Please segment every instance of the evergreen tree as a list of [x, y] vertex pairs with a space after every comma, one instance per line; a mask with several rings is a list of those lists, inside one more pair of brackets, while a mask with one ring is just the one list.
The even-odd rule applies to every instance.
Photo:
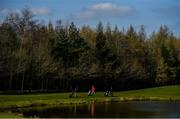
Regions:
[[106, 44], [106, 38], [104, 34], [103, 27], [102, 23], [100, 21], [98, 25], [97, 24], [97, 29], [96, 44], [96, 56], [99, 62], [101, 71], [103, 68], [104, 70], [104, 68], [106, 61], [106, 56], [107, 56], [109, 51]]
[[168, 80], [168, 74], [167, 76], [168, 72], [168, 67], [164, 60], [165, 59], [161, 56], [161, 52], [159, 48], [158, 50], [157, 53], [157, 60], [158, 58], [157, 66], [156, 79], [155, 80], [158, 85], [163, 85], [167, 84]]

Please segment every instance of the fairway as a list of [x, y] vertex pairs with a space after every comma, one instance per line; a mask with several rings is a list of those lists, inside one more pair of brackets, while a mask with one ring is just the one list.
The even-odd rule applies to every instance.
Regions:
[[96, 102], [115, 101], [134, 101], [132, 100], [139, 101], [152, 101], [156, 100], [163, 101], [180, 101], [180, 85], [175, 85], [177, 86], [165, 86], [161, 87], [151, 88], [136, 90], [126, 91], [118, 92], [114, 92], [113, 91], [114, 95], [113, 97], [104, 97], [104, 92], [97, 92], [95, 95], [91, 96], [87, 96], [87, 92], [83, 92], [77, 93], [78, 98], [69, 98], [69, 94], [71, 93], [54, 93], [40, 94], [36, 94], [16, 95], [0, 95], [0, 107], [1, 109], [5, 108], [20, 107], [29, 107], [38, 106], [55, 105], [70, 104], [75, 103], [79, 104], [81, 103]]

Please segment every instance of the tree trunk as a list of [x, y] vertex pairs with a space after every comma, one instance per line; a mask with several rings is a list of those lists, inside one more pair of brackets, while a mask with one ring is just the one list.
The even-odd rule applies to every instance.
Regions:
[[44, 89], [44, 82], [42, 77], [41, 82], [41, 91], [45, 90]]
[[21, 91], [25, 90], [24, 89], [24, 73], [23, 71], [22, 78]]
[[46, 89], [45, 89], [47, 92], [48, 88], [48, 78], [46, 78]]
[[12, 86], [13, 74], [12, 67], [11, 65], [10, 74], [9, 86], [9, 90], [12, 90]]

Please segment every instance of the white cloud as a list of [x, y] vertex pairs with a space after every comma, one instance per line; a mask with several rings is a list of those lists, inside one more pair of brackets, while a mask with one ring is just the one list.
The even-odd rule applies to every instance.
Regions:
[[49, 10], [51, 9], [45, 8], [31, 8], [33, 9], [29, 9], [34, 13], [32, 14], [39, 15], [51, 15], [53, 13]]
[[106, 3], [100, 3], [90, 6], [89, 6], [86, 8], [82, 10], [78, 13], [74, 14], [72, 17], [76, 19], [86, 19], [99, 18], [114, 17], [122, 17], [128, 15], [134, 11], [134, 8], [133, 8], [129, 6], [122, 6], [114, 4], [108, 2]]
[[[35, 15], [51, 15], [52, 13], [52, 11], [50, 9], [46, 8], [30, 8], [29, 10]], [[2, 15], [6, 15], [11, 12], [21, 13], [19, 12], [22, 10], [18, 9], [12, 9], [4, 8], [0, 8], [0, 14]]]

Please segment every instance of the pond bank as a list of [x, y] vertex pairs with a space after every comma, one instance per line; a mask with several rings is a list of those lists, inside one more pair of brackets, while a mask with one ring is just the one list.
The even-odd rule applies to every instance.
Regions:
[[92, 102], [98, 103], [101, 102], [109, 102], [128, 101], [180, 101], [180, 86], [178, 85], [176, 86], [167, 86], [152, 88], [136, 90], [126, 91], [118, 92], [114, 92], [114, 97], [104, 97], [104, 92], [97, 92], [95, 95], [91, 96], [87, 96], [87, 93], [77, 93], [78, 98], [69, 98], [70, 93], [57, 93], [39, 94], [17, 95], [0, 95], [0, 110], [21, 108], [26, 107], [35, 107], [44, 106], [57, 105], [76, 104], [84, 104]]
[[165, 98], [157, 97], [107, 97], [101, 98], [91, 97], [93, 98], [83, 99], [76, 98], [70, 99], [48, 100], [40, 100], [29, 102], [20, 102], [12, 104], [10, 104], [6, 106], [5, 105], [0, 107], [0, 113], [1, 111], [12, 110], [17, 110], [21, 108], [27, 108], [40, 107], [59, 106], [57, 105], [61, 106], [66, 105], [81, 104], [96, 103], [102, 103], [115, 102], [119, 102], [136, 101], [159, 101], [176, 102], [180, 102], [180, 99]]

